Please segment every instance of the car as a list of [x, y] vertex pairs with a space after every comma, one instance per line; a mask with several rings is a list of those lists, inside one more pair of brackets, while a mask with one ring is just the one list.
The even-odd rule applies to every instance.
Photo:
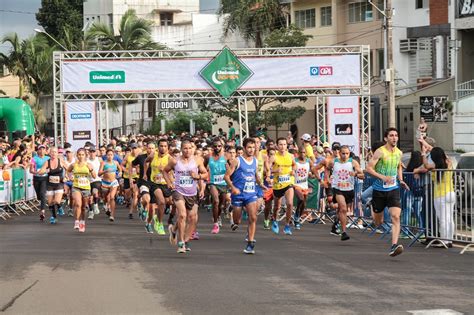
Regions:
[[472, 229], [472, 220], [474, 216], [474, 212], [473, 208], [474, 202], [474, 152], [460, 154], [456, 168], [457, 171], [455, 179], [457, 198], [456, 208], [457, 208], [459, 217], [464, 224], [466, 224], [468, 229]]

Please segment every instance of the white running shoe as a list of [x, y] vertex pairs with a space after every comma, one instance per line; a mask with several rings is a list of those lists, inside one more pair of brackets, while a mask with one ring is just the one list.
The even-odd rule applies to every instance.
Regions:
[[94, 211], [93, 210], [89, 210], [88, 213], [88, 218], [89, 220], [93, 220], [94, 218]]
[[79, 220], [75, 220], [74, 225], [74, 229], [78, 230], [80, 225], [80, 221]]
[[99, 215], [100, 214], [100, 210], [99, 209], [98, 204], [94, 204], [93, 207], [94, 213], [95, 215]]
[[84, 233], [85, 231], [85, 221], [80, 221], [79, 226], [79, 232]]

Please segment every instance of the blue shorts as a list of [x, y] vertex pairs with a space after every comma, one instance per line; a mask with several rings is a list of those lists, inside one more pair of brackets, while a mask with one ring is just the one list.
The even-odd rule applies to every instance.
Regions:
[[72, 183], [73, 185], [72, 181], [66, 181], [64, 184], [70, 188], [72, 188]]
[[260, 186], [257, 185], [256, 187], [256, 191], [257, 197], [258, 199], [263, 198], [264, 195], [263, 190]]
[[235, 207], [244, 207], [249, 204], [253, 202], [256, 202], [258, 198], [257, 195], [258, 194], [240, 194], [238, 195], [231, 195], [231, 205]]

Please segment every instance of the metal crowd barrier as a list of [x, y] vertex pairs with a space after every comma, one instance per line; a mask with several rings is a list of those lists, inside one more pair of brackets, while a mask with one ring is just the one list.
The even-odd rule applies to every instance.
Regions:
[[3, 170], [0, 179], [0, 217], [4, 220], [6, 220], [14, 214], [18, 216], [21, 214], [26, 214], [25, 210], [33, 212], [38, 209], [35, 203], [36, 201], [36, 196], [33, 185], [33, 176], [29, 171], [22, 168], [14, 168], [12, 169]]
[[461, 169], [459, 170], [437, 170], [431, 171], [428, 175], [430, 179], [430, 184], [426, 186], [425, 195], [429, 202], [425, 203], [425, 218], [427, 226], [426, 233], [427, 238], [431, 240], [426, 247], [427, 248], [435, 244], [446, 247], [453, 242], [464, 244], [461, 254], [474, 245], [474, 232], [472, 228], [472, 222], [474, 217], [473, 202], [474, 204], [473, 185], [473, 169]]

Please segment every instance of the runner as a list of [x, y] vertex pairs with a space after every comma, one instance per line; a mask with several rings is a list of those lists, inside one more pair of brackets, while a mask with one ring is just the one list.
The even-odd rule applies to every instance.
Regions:
[[91, 199], [89, 203], [91, 207], [89, 208], [88, 215], [88, 219], [91, 220], [94, 218], [94, 215], [98, 215], [100, 213], [98, 204], [99, 200], [99, 195], [101, 188], [101, 179], [98, 175], [101, 164], [101, 162], [97, 154], [96, 148], [94, 146], [90, 146], [88, 150], [89, 154], [87, 161], [89, 164], [93, 166], [94, 173], [96, 176], [91, 179], [91, 195], [92, 193]]
[[126, 204], [130, 206], [129, 211], [129, 219], [133, 219], [133, 213], [137, 210], [138, 198], [138, 189], [136, 186], [135, 181], [138, 177], [138, 174], [136, 168], [132, 166], [132, 162], [140, 153], [137, 143], [131, 143], [130, 146], [131, 152], [127, 153], [123, 160], [122, 165], [124, 171], [123, 176], [124, 181], [123, 188], [124, 188]]
[[47, 201], [49, 208], [51, 212], [50, 223], [53, 224], [57, 223], [57, 211], [61, 203], [63, 195], [64, 190], [63, 183], [63, 177], [65, 166], [64, 162], [58, 157], [58, 149], [55, 147], [51, 147], [49, 151], [50, 158], [47, 162], [43, 164], [42, 168], [36, 173], [39, 175], [47, 174], [47, 178], [46, 191]]
[[365, 178], [358, 162], [350, 157], [350, 152], [349, 147], [344, 145], [340, 150], [340, 157], [329, 161], [326, 170], [325, 178], [329, 176], [329, 172], [332, 171], [332, 180], [331, 184], [333, 193], [338, 207], [338, 216], [342, 232], [341, 235], [341, 240], [345, 241], [350, 239], [346, 231], [347, 225], [347, 212], [348, 206], [354, 201], [354, 188], [355, 176], [361, 179]]
[[46, 156], [46, 147], [43, 145], [39, 145], [37, 149], [37, 155], [34, 156], [31, 161], [30, 171], [33, 175], [33, 184], [37, 197], [40, 201], [40, 220], [43, 221], [45, 217], [45, 211], [47, 203], [46, 202], [46, 192], [48, 176], [47, 174], [38, 174], [38, 172], [49, 159], [49, 156]]
[[267, 142], [266, 157], [264, 161], [265, 177], [264, 184], [267, 189], [264, 192], [264, 198], [263, 196], [264, 202], [264, 229], [269, 230], [270, 228], [270, 215], [273, 205], [274, 196], [273, 195], [273, 176], [271, 172], [271, 168], [275, 160], [276, 151], [273, 142]]
[[245, 208], [248, 214], [247, 245], [243, 252], [247, 254], [255, 254], [255, 237], [257, 218], [257, 196], [256, 185], [259, 185], [262, 189], [266, 189], [261, 182], [257, 172], [258, 163], [255, 157], [255, 140], [252, 138], [246, 138], [243, 143], [244, 147], [244, 154], [236, 159], [231, 161], [230, 165], [225, 174], [225, 180], [232, 193], [231, 197], [231, 201], [233, 208], [233, 214], [234, 226], [240, 223], [241, 208]]
[[300, 219], [306, 207], [307, 198], [309, 193], [309, 186], [308, 179], [311, 173], [311, 168], [310, 159], [305, 156], [307, 151], [304, 147], [300, 147], [298, 151], [298, 156], [295, 160], [296, 167], [295, 176], [295, 183], [294, 187], [297, 200], [296, 210], [294, 215], [295, 229], [300, 231], [301, 227]]
[[[254, 136], [253, 138], [255, 142], [255, 159], [256, 157], [258, 163], [257, 166], [258, 176], [262, 181], [264, 180], [265, 164], [267, 157], [266, 152], [265, 154], [260, 150], [261, 148], [261, 140], [259, 136]], [[264, 193], [263, 189], [259, 186], [256, 187], [257, 193], [257, 213], [258, 213], [262, 206], [264, 201]], [[270, 223], [271, 222], [267, 219], [268, 220], [264, 220], [264, 228], [267, 226], [269, 229]]]
[[94, 178], [96, 175], [93, 170], [93, 166], [86, 162], [86, 152], [84, 148], [80, 148], [77, 152], [77, 162], [69, 166], [68, 171], [73, 173], [73, 184], [72, 191], [73, 205], [75, 212], [76, 219], [74, 225], [74, 229], [78, 229], [81, 233], [85, 232], [85, 210], [91, 195], [90, 188], [91, 190], [90, 177]]
[[281, 200], [284, 196], [286, 200], [286, 223], [284, 229], [284, 233], [287, 235], [292, 235], [292, 232], [290, 224], [292, 215], [293, 207], [294, 187], [293, 189], [294, 177], [294, 172], [296, 165], [292, 156], [287, 150], [287, 141], [284, 137], [277, 139], [277, 151], [275, 155], [275, 160], [271, 171], [274, 176], [273, 183], [273, 194], [275, 199], [273, 213], [272, 231], [277, 235], [279, 232], [278, 218], [277, 216], [281, 206]]
[[212, 202], [213, 220], [213, 227], [211, 233], [214, 234], [218, 234], [220, 229], [220, 217], [223, 209], [226, 205], [226, 200], [228, 192], [227, 184], [224, 179], [224, 176], [226, 172], [226, 164], [227, 162], [224, 153], [222, 141], [218, 138], [214, 138], [212, 146], [213, 150], [211, 155], [206, 160], [207, 168], [210, 175], [209, 188]]
[[[64, 186], [64, 195], [66, 199], [65, 203], [69, 204], [68, 205], [67, 214], [72, 217], [73, 215], [73, 206], [71, 188], [72, 190], [72, 180], [73, 176], [72, 173], [65, 171]], [[66, 156], [64, 160], [65, 168], [66, 170], [70, 168], [68, 167], [73, 164], [75, 161], [74, 153], [71, 148], [66, 148], [65, 151]], [[63, 208], [65, 208], [64, 205]]]
[[114, 159], [114, 152], [111, 148], [106, 151], [106, 160], [100, 164], [99, 174], [102, 178], [101, 183], [101, 187], [106, 214], [109, 218], [109, 222], [114, 222], [115, 218], [115, 198], [119, 185], [117, 178], [117, 176], [121, 177], [122, 171], [121, 165]]
[[407, 190], [409, 189], [407, 185], [403, 180], [403, 173], [401, 161], [402, 155], [402, 151], [397, 148], [398, 136], [398, 130], [395, 128], [388, 128], [384, 134], [385, 145], [376, 150], [373, 157], [369, 162], [366, 169], [367, 173], [376, 178], [373, 185], [374, 188], [372, 201], [374, 210], [374, 220], [376, 225], [379, 226], [383, 223], [383, 214], [385, 207], [388, 207], [391, 216], [392, 230], [392, 245], [388, 254], [393, 257], [403, 253], [403, 247], [398, 241], [400, 230], [400, 216], [401, 212], [400, 193], [400, 186]]
[[[184, 140], [181, 144], [182, 156], [177, 159], [170, 157], [168, 164], [164, 169], [163, 175], [168, 187], [172, 190], [175, 190], [172, 195], [176, 208], [178, 216], [176, 226], [169, 225], [170, 239], [171, 244], [175, 244], [178, 235], [179, 241], [177, 242], [178, 248], [178, 253], [183, 253], [190, 251], [189, 242], [192, 232], [195, 231], [198, 206], [197, 185], [197, 181], [207, 177], [207, 172], [202, 160], [193, 156], [192, 146], [190, 140]], [[169, 173], [174, 170], [175, 177], [174, 184]], [[202, 195], [198, 197], [203, 197], [205, 191], [201, 190]]]

